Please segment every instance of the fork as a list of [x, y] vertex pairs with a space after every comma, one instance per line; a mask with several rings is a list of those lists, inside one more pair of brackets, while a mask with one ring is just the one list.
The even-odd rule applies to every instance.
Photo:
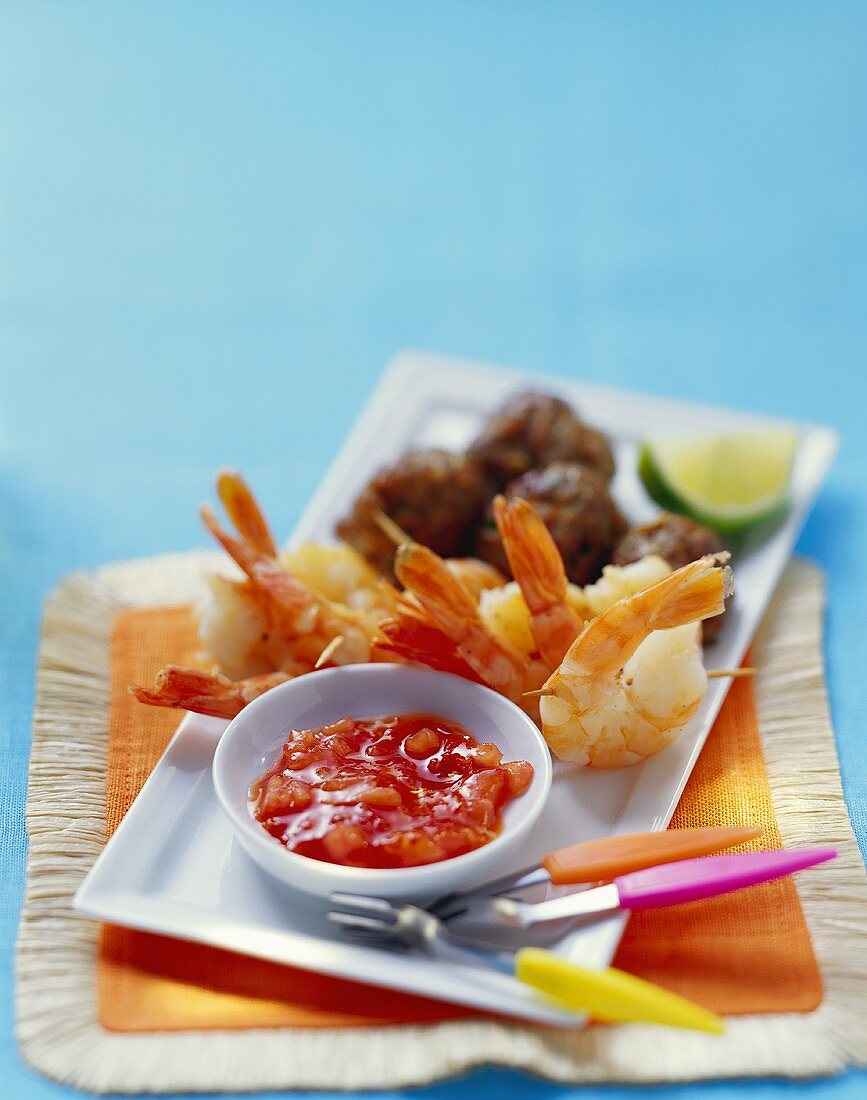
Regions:
[[535, 885], [572, 885], [611, 880], [619, 875], [658, 865], [709, 855], [754, 839], [764, 833], [761, 826], [748, 826], [685, 828], [604, 837], [567, 846], [547, 854], [537, 864], [484, 883], [467, 890], [440, 898], [432, 908], [445, 918], [453, 907], [459, 907], [468, 898], [516, 892]]
[[605, 915], [620, 910], [638, 910], [670, 906], [715, 897], [795, 873], [835, 857], [837, 852], [829, 847], [809, 850], [781, 850], [710, 856], [652, 867], [615, 877], [609, 884], [535, 903], [504, 896], [466, 896], [453, 898], [448, 907], [436, 907], [437, 916], [453, 925], [529, 928], [536, 924], [563, 919]]
[[718, 1017], [688, 1000], [616, 968], [593, 970], [572, 963], [549, 951], [534, 947], [524, 947], [513, 954], [489, 951], [464, 944], [451, 934], [443, 922], [431, 912], [410, 904], [397, 905], [384, 899], [344, 893], [331, 894], [332, 909], [327, 917], [355, 941], [386, 948], [408, 947], [438, 960], [495, 970], [515, 977], [520, 982], [534, 989], [557, 1007], [609, 1022], [649, 1022], [714, 1033], [721, 1033], [724, 1025]]

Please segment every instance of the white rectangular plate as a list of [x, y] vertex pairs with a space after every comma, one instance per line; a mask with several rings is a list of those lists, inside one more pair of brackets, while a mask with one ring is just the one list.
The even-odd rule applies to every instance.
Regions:
[[[213, 793], [210, 769], [214, 748], [226, 723], [190, 714], [75, 897], [76, 908], [92, 917], [217, 946], [313, 970], [543, 1022], [575, 1024], [506, 976], [353, 946], [332, 933], [325, 918], [325, 904], [275, 884], [239, 849]], [[741, 553], [735, 562], [737, 598], [708, 657], [715, 667], [736, 667], [741, 661], [835, 455], [839, 440], [830, 429], [548, 378], [423, 354], [404, 354], [392, 363], [294, 532], [292, 542], [332, 539], [334, 524], [375, 469], [411, 446], [442, 445], [459, 448], [470, 440], [482, 416], [514, 388], [524, 385], [562, 395], [614, 440], [619, 468], [612, 489], [630, 521], [640, 522], [656, 513], [635, 473], [637, 442], [645, 435], [790, 426], [801, 437], [792, 483], [792, 507], [785, 522], [769, 539]], [[726, 694], [728, 682], [715, 680], [697, 713], [673, 745], [632, 769], [604, 773], [558, 765], [549, 802], [522, 856], [527, 865], [556, 847], [600, 836], [665, 828]], [[599, 967], [609, 964], [625, 925], [622, 917], [613, 917], [573, 931], [546, 945], [584, 966]]]

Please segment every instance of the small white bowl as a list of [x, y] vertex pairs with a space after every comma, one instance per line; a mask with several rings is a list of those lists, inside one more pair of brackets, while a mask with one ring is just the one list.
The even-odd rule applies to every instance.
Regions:
[[[403, 666], [370, 664], [339, 667], [308, 674], [272, 689], [246, 707], [231, 723], [220, 740], [213, 762], [214, 787], [244, 849], [265, 871], [289, 885], [323, 897], [339, 890], [380, 897], [425, 900], [516, 870], [513, 857], [540, 814], [550, 790], [552, 769], [549, 751], [537, 727], [519, 707], [492, 690], [453, 675]], [[289, 851], [251, 816], [248, 794], [251, 783], [275, 762], [290, 730], [318, 727], [346, 717], [359, 718], [421, 712], [438, 715], [464, 725], [479, 742], [494, 742], [507, 760], [526, 760], [533, 765], [534, 775], [528, 790], [505, 805], [502, 832], [485, 846], [441, 862], [402, 869], [353, 868], [321, 861]]]

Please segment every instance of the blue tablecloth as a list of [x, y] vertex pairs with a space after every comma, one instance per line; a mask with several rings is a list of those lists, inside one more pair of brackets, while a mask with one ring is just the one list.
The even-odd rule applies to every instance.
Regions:
[[[204, 543], [194, 512], [218, 463], [237, 463], [251, 476], [280, 532], [289, 529], [390, 354], [402, 345], [420, 346], [646, 390], [827, 422], [845, 434], [842, 455], [799, 545], [830, 573], [829, 682], [849, 809], [864, 844], [867, 752], [863, 726], [867, 554], [864, 349], [867, 218], [865, 159], [867, 17], [859, 3], [261, 3], [28, 3], [2, 3], [0, 147], [0, 738], [1, 859], [0, 1095], [26, 1100], [67, 1094], [21, 1068], [11, 1036], [11, 966], [25, 852], [23, 810], [39, 608], [46, 590], [71, 568]], [[771, 1082], [651, 1090], [655, 1095], [855, 1097], [867, 1091], [867, 1074], [795, 1086]], [[505, 1072], [481, 1072], [422, 1091], [429, 1098], [557, 1096], [575, 1092]], [[623, 1098], [640, 1090], [583, 1089], [581, 1094]]]

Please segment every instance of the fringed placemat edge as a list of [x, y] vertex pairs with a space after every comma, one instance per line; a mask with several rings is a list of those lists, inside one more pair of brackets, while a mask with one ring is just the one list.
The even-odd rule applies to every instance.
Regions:
[[[765, 620], [757, 636], [753, 652], [760, 672], [756, 679], [756, 700], [763, 747], [776, 815], [787, 846], [824, 844], [837, 848], [837, 859], [796, 880], [825, 985], [825, 999], [810, 1018], [823, 1031], [839, 1067], [867, 1065], [867, 922], [867, 875], [846, 807], [824, 673], [823, 630], [826, 585], [824, 575], [816, 564], [796, 557], [787, 569], [775, 599], [773, 621]], [[761, 668], [774, 668], [774, 675], [761, 676]]]
[[[39, 663], [27, 813], [30, 853], [17, 953], [17, 1035], [23, 1058], [47, 1077], [95, 1092], [241, 1091], [288, 1088], [394, 1088], [431, 1082], [486, 1064], [515, 1067], [561, 1082], [657, 1082], [740, 1076], [816, 1076], [867, 1063], [867, 1037], [859, 1020], [867, 997], [867, 933], [861, 920], [867, 898], [867, 880], [845, 808], [824, 685], [821, 646], [824, 587], [818, 567], [800, 560], [790, 565], [756, 642], [758, 708], [775, 808], [786, 844], [835, 843], [840, 859], [803, 877], [799, 891], [826, 985], [825, 1002], [812, 1014], [732, 1018], [722, 1038], [648, 1027], [593, 1028], [577, 1033], [481, 1019], [392, 1028], [388, 1043], [377, 1043], [369, 1029], [223, 1031], [141, 1034], [109, 1033], [97, 1024], [94, 985], [97, 925], [73, 913], [69, 902], [104, 842], [104, 798], [110, 635], [117, 612], [125, 606], [192, 601], [200, 596], [203, 573], [225, 560], [212, 552], [192, 552], [108, 565], [93, 574], [75, 574], [63, 581], [46, 603]], [[807, 791], [791, 791], [792, 774], [812, 777]]]

